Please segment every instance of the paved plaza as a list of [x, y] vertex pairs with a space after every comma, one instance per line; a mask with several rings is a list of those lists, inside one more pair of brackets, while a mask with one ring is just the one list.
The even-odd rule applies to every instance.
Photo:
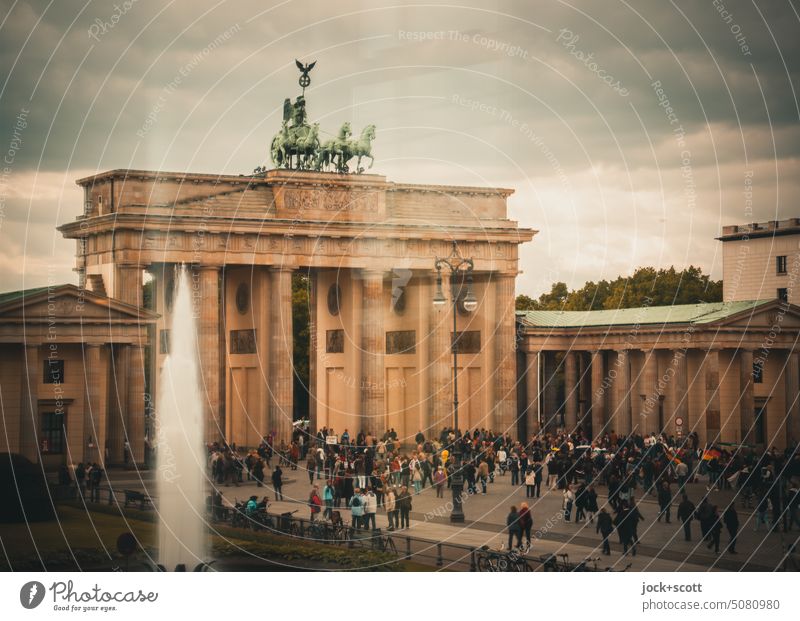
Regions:
[[[526, 486], [512, 486], [510, 474], [495, 477], [495, 482], [488, 485], [488, 493], [468, 496], [465, 505], [466, 523], [454, 526], [449, 520], [451, 492], [445, 489], [445, 498], [436, 498], [435, 490], [429, 486], [413, 499], [410, 528], [402, 532], [432, 542], [454, 543], [474, 547], [486, 545], [496, 550], [508, 540], [503, 526], [510, 507], [528, 501], [534, 518], [532, 556], [550, 553], [567, 553], [572, 563], [591, 557], [600, 557], [599, 566], [622, 570], [631, 562], [630, 571], [711, 571], [772, 570], [781, 561], [787, 541], [797, 538], [798, 531], [768, 533], [763, 525], [757, 533], [754, 529], [755, 519], [751, 509], [744, 509], [737, 500], [740, 525], [736, 556], [724, 551], [728, 538], [724, 529], [721, 537], [720, 554], [716, 555], [701, 542], [699, 522], [692, 521], [692, 542], [684, 542], [682, 528], [675, 514], [680, 497], [673, 502], [671, 523], [657, 522], [658, 506], [654, 497], [645, 496], [638, 506], [644, 518], [639, 527], [640, 544], [636, 556], [622, 556], [622, 548], [615, 532], [611, 537], [611, 557], [601, 556], [601, 539], [593, 524], [564, 522], [561, 490], [544, 490], [540, 499], [526, 499]], [[307, 473], [300, 467], [295, 471], [284, 468], [284, 500], [277, 503], [271, 486], [257, 488], [254, 482], [243, 482], [240, 486], [218, 487], [226, 501], [245, 500], [252, 494], [269, 496], [271, 513], [297, 510], [296, 516], [308, 518], [310, 514], [306, 504], [310, 487]], [[112, 471], [109, 477], [110, 483], [119, 493], [123, 489], [153, 488], [154, 473], [141, 470], [141, 477], [135, 471]], [[687, 485], [689, 497], [697, 506], [705, 495], [723, 510], [735, 495], [733, 491], [708, 491], [703, 481]], [[376, 525], [384, 530], [389, 524], [385, 512], [379, 508]], [[606, 502], [605, 487], [597, 486], [600, 506]], [[349, 524], [349, 509], [341, 508], [343, 518]], [[317, 482], [322, 487], [325, 482], [321, 479]]]

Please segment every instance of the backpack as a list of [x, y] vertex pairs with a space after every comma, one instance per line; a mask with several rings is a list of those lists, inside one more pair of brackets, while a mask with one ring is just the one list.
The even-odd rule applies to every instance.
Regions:
[[357, 496], [353, 496], [352, 500], [351, 501], [351, 507], [360, 507], [362, 503], [361, 502], [360, 498]]

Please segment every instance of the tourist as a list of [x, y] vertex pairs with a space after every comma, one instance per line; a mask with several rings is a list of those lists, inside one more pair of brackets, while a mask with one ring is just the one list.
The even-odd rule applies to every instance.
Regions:
[[610, 541], [609, 539], [614, 529], [612, 518], [606, 511], [605, 507], [602, 507], [599, 512], [597, 521], [596, 532], [600, 533], [603, 538], [602, 549], [603, 554], [607, 555], [611, 555], [610, 545]]
[[384, 496], [384, 506], [387, 512], [388, 524], [388, 530], [392, 531], [399, 527], [399, 519], [398, 514], [399, 510], [396, 504], [396, 492], [394, 487], [388, 487]]
[[672, 495], [668, 481], [663, 481], [658, 491], [658, 495], [659, 513], [657, 519], [659, 523], [663, 515], [666, 517], [666, 523], [670, 523]]
[[443, 498], [443, 492], [445, 485], [447, 481], [447, 477], [443, 467], [439, 465], [434, 476], [434, 483], [436, 487], [436, 494], [437, 498]]
[[677, 514], [678, 519], [682, 522], [685, 541], [691, 541], [691, 522], [695, 515], [696, 507], [689, 499], [686, 493], [682, 493], [682, 500], [678, 507]]
[[85, 494], [86, 476], [86, 469], [84, 463], [80, 462], [75, 469], [75, 478], [80, 499], [83, 498]]
[[274, 491], [275, 491], [276, 501], [283, 500], [282, 488], [283, 484], [282, 476], [283, 472], [280, 466], [278, 464], [272, 474], [272, 479]]
[[412, 481], [414, 488], [414, 493], [417, 495], [421, 493], [423, 476], [421, 466], [417, 461], [414, 466], [412, 477]]
[[329, 519], [331, 518], [333, 510], [335, 494], [335, 491], [332, 480], [328, 479], [323, 489], [322, 496], [325, 508], [323, 515], [324, 518]]
[[319, 490], [318, 486], [314, 485], [309, 495], [308, 502], [310, 510], [310, 520], [315, 521], [316, 517], [321, 511], [322, 502], [321, 498], [319, 494]]
[[533, 498], [535, 494], [535, 480], [536, 476], [533, 468], [529, 468], [525, 476], [526, 492], [526, 498]]
[[713, 520], [708, 533], [709, 540], [707, 546], [710, 549], [713, 545], [715, 554], [719, 554], [720, 537], [722, 529], [722, 521], [716, 505], [711, 508], [713, 516]]
[[533, 523], [532, 515], [527, 504], [527, 503], [522, 502], [518, 516], [518, 520], [522, 533], [524, 533], [526, 540], [527, 549], [530, 549], [531, 545], [531, 531]]
[[541, 487], [543, 478], [543, 467], [540, 461], [536, 461], [533, 466], [534, 478], [534, 490], [536, 498], [540, 498]]
[[367, 530], [371, 527], [373, 531], [377, 529], [376, 520], [377, 507], [378, 505], [376, 496], [372, 489], [373, 488], [368, 488], [364, 500], [364, 526]]
[[586, 498], [585, 505], [585, 511], [589, 518], [588, 522], [593, 524], [595, 515], [598, 511], [597, 493], [593, 485], [589, 485], [585, 493]]
[[575, 494], [570, 485], [564, 488], [563, 495], [563, 500], [562, 504], [564, 513], [564, 519], [567, 523], [571, 521], [571, 514], [574, 502], [575, 502]]
[[514, 549], [513, 540], [515, 537], [517, 541], [517, 547], [521, 547], [522, 543], [522, 529], [519, 520], [519, 515], [515, 506], [511, 506], [509, 514], [507, 515], [506, 524], [508, 535], [508, 549], [510, 550]]
[[253, 465], [253, 477], [256, 481], [257, 487], [263, 487], [264, 469], [264, 462], [262, 458], [258, 457]]
[[487, 461], [484, 459], [482, 459], [479, 464], [477, 471], [477, 475], [480, 481], [482, 488], [482, 494], [486, 496], [487, 490], [487, 484], [489, 473], [489, 467]]
[[313, 484], [315, 471], [316, 467], [316, 455], [313, 451], [308, 454], [306, 462], [307, 473], [309, 478], [309, 484]]
[[348, 505], [351, 510], [351, 527], [357, 530], [362, 528], [364, 512], [364, 500], [360, 488], [356, 487], [353, 495], [348, 504]]
[[407, 486], [403, 485], [397, 497], [396, 503], [398, 507], [400, 515], [400, 529], [410, 527], [410, 512], [412, 508], [412, 499], [410, 494], [409, 494]]
[[735, 509], [734, 502], [733, 500], [726, 509], [723, 515], [723, 521], [728, 532], [729, 536], [729, 542], [727, 547], [727, 551], [732, 554], [737, 554], [736, 549], [736, 544], [738, 535], [739, 525], [738, 515]]

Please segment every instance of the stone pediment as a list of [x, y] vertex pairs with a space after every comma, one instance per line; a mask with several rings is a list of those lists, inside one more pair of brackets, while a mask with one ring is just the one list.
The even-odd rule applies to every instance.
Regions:
[[776, 299], [772, 302], [761, 305], [751, 310], [745, 311], [726, 318], [719, 322], [719, 326], [755, 329], [771, 329], [777, 326], [782, 330], [800, 328], [800, 307], [790, 304], [780, 302]]
[[94, 323], [98, 322], [143, 323], [154, 323], [158, 316], [156, 313], [78, 288], [74, 284], [61, 285], [0, 295], [0, 322], [24, 318], [26, 322], [45, 321], [55, 323], [71, 323], [75, 322]]

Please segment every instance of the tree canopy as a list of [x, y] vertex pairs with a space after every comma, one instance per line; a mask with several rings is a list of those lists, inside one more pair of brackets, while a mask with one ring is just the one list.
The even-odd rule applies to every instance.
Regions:
[[722, 300], [722, 280], [714, 281], [698, 267], [691, 266], [678, 272], [673, 266], [667, 269], [658, 269], [651, 267], [640, 267], [630, 276], [620, 276], [610, 281], [586, 282], [582, 288], [570, 291], [564, 282], [553, 283], [550, 292], [542, 294], [537, 300], [525, 295], [519, 295], [516, 299], [516, 310], [597, 310], [646, 306], [659, 306], [708, 302], [718, 302]]

